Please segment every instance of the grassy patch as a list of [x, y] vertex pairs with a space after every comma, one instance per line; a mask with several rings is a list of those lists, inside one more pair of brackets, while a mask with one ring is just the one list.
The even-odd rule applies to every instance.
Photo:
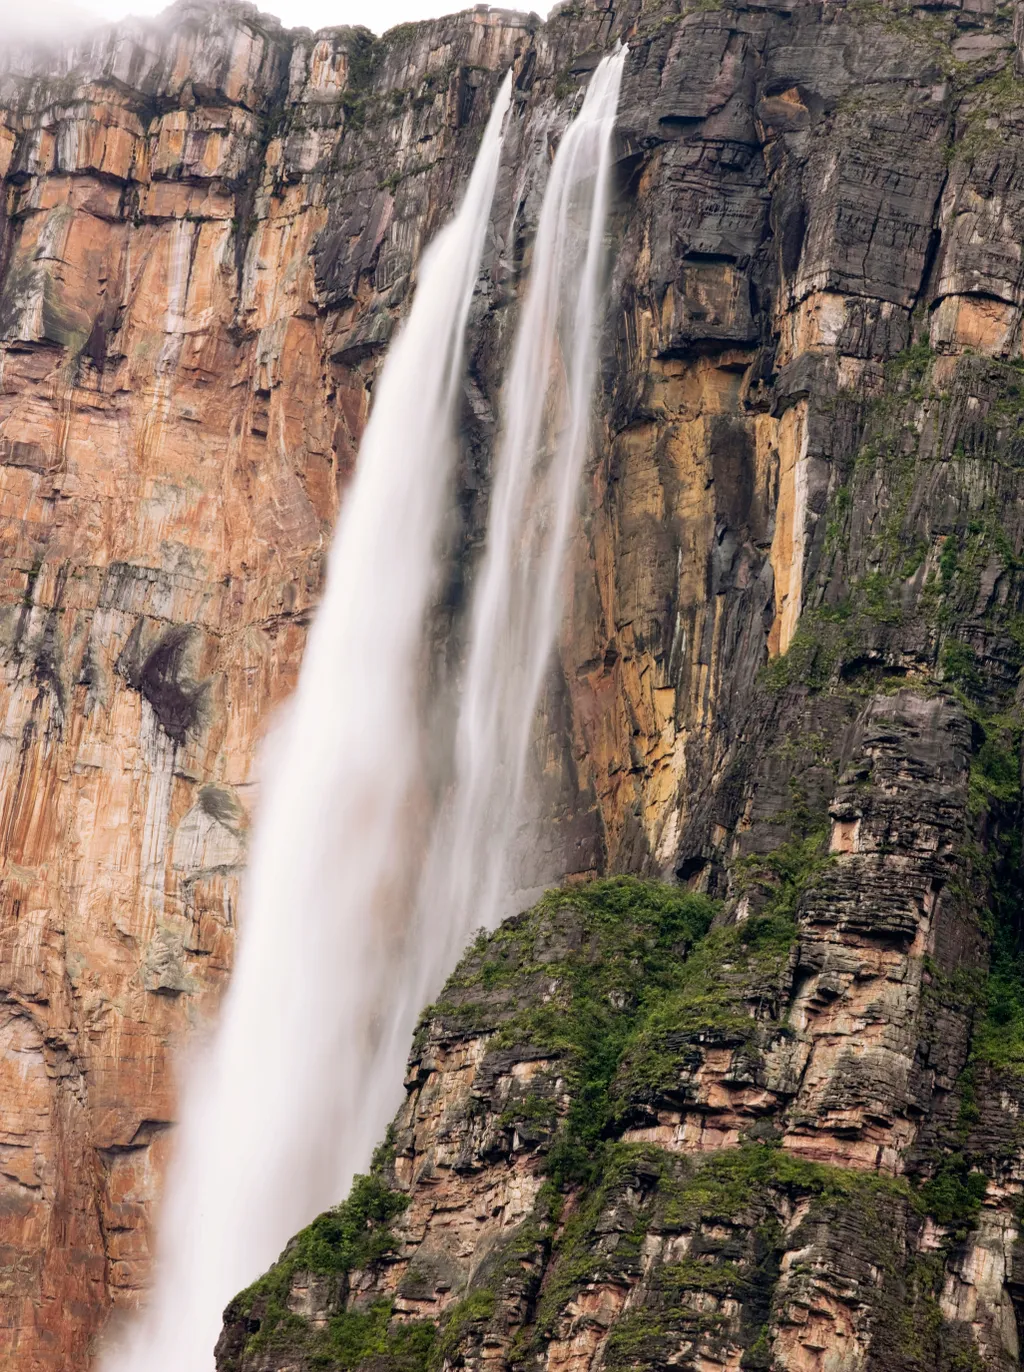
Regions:
[[854, 1207], [882, 1243], [888, 1231], [884, 1219], [896, 1203], [915, 1208], [920, 1204], [906, 1181], [803, 1161], [777, 1147], [753, 1143], [703, 1156], [680, 1156], [649, 1145], [617, 1143], [607, 1148], [596, 1184], [586, 1191], [557, 1239], [539, 1302], [533, 1339], [541, 1342], [553, 1332], [563, 1311], [579, 1290], [591, 1282], [636, 1280], [644, 1270], [643, 1245], [648, 1235], [691, 1234], [691, 1245], [682, 1259], [652, 1268], [647, 1279], [641, 1306], [615, 1324], [605, 1359], [610, 1368], [661, 1364], [664, 1338], [677, 1347], [679, 1331], [712, 1333], [725, 1319], [717, 1303], [738, 1300], [758, 1314], [747, 1336], [755, 1344], [767, 1314], [780, 1256], [789, 1242], [778, 1219], [800, 1198], [810, 1198], [824, 1219], [835, 1207]]
[[972, 692], [979, 690], [982, 683], [975, 652], [970, 646], [957, 640], [947, 640], [943, 647], [941, 658], [941, 666], [944, 680], [952, 683], [965, 691]]
[[[489, 1051], [509, 1050], [557, 1059], [572, 1102], [548, 1152], [547, 1168], [558, 1185], [576, 1184], [591, 1177], [613, 1114], [609, 1088], [640, 1020], [675, 988], [689, 956], [707, 933], [717, 906], [707, 898], [674, 886], [622, 877], [549, 892], [529, 913], [507, 922], [492, 935], [481, 937], [451, 978], [438, 1003], [426, 1012], [425, 1023], [454, 1029], [493, 1033]], [[553, 1123], [553, 1102], [527, 1096], [510, 1101], [501, 1119], [505, 1128]]]
[[[238, 1314], [259, 1320], [259, 1326], [246, 1346], [248, 1351], [305, 1336], [309, 1326], [287, 1308], [293, 1281], [298, 1274], [342, 1276], [352, 1270], [366, 1268], [384, 1257], [393, 1247], [392, 1222], [408, 1205], [408, 1197], [387, 1187], [378, 1175], [356, 1177], [348, 1199], [340, 1206], [321, 1215], [291, 1240], [278, 1262], [232, 1302]], [[367, 1323], [368, 1315], [338, 1328], [338, 1339], [347, 1339], [354, 1345], [377, 1326]]]
[[920, 1201], [926, 1211], [939, 1224], [952, 1230], [953, 1237], [958, 1240], [963, 1238], [974, 1228], [979, 1210], [987, 1188], [987, 1180], [981, 1173], [973, 1170], [964, 1155], [957, 1153], [944, 1157], [935, 1176], [922, 1185], [919, 1192]]
[[969, 853], [977, 882], [987, 891], [987, 905], [982, 918], [991, 939], [989, 971], [978, 992], [981, 1012], [976, 1019], [972, 1041], [972, 1067], [979, 1064], [1016, 1075], [1024, 1075], [1024, 876], [1022, 872], [1020, 823], [1022, 803], [1021, 772], [1022, 727], [1019, 709], [989, 713], [965, 694], [961, 699], [975, 729], [976, 745], [971, 761], [969, 807], [975, 822], [989, 830], [984, 850], [972, 844]]
[[711, 930], [679, 969], [673, 985], [665, 988], [638, 1019], [614, 1085], [617, 1117], [622, 1120], [638, 1101], [650, 1101], [677, 1090], [681, 1074], [697, 1043], [718, 1042], [740, 1047], [753, 1039], [766, 1018], [776, 1029], [787, 995], [786, 975], [798, 933], [796, 914], [800, 899], [813, 880], [830, 864], [824, 829], [793, 839], [771, 852], [742, 859], [736, 869], [737, 890], [750, 902], [751, 914], [740, 922]]
[[[588, 910], [599, 936], [600, 950], [592, 962], [575, 962], [565, 970], [571, 987], [569, 1015], [555, 1018], [529, 1011], [525, 1015], [533, 1039], [561, 1045], [571, 1064], [569, 1078], [572, 1101], [565, 1123], [548, 1156], [548, 1170], [558, 1185], [582, 1182], [593, 1176], [602, 1139], [608, 1130], [613, 1113], [610, 1087], [625, 1053], [652, 1004], [661, 1004], [684, 973], [695, 946], [702, 948], [715, 908], [706, 898], [670, 888], [632, 883], [600, 883], [588, 893]], [[516, 1032], [510, 1024], [503, 1033]]]
[[852, 612], [847, 600], [839, 605], [805, 611], [786, 651], [769, 661], [761, 673], [761, 681], [769, 691], [778, 692], [794, 686], [802, 685], [815, 692], [823, 691], [831, 684], [841, 663], [849, 653], [855, 638], [855, 625], [851, 622]]
[[993, 935], [990, 970], [982, 990], [983, 1011], [976, 1023], [972, 1043], [972, 1061], [1017, 1076], [1024, 1076], [1024, 960], [1017, 902], [1008, 911], [997, 898], [995, 904], [995, 927]]
[[334, 1316], [323, 1330], [309, 1331], [306, 1338], [307, 1367], [328, 1372], [348, 1372], [372, 1358], [376, 1368], [390, 1372], [426, 1372], [433, 1363], [437, 1334], [435, 1322], [426, 1320], [390, 1325], [393, 1308], [391, 1300], [379, 1300], [362, 1310], [345, 1310]]

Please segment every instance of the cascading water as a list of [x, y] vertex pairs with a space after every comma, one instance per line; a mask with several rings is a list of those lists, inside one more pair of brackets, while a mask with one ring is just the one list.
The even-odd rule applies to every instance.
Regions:
[[298, 686], [264, 759], [238, 959], [214, 1040], [192, 1069], [162, 1214], [156, 1285], [150, 1306], [107, 1366], [119, 1372], [208, 1372], [226, 1301], [268, 1266], [294, 1231], [343, 1194], [355, 1169], [366, 1163], [400, 1096], [400, 1065], [380, 1061], [380, 1048], [399, 1036], [406, 1044], [418, 1008], [396, 985], [395, 957], [406, 939], [413, 873], [402, 871], [402, 857], [417, 844], [416, 795], [420, 782], [419, 687], [425, 615], [436, 587], [438, 542], [452, 465], [455, 414], [461, 391], [464, 334], [490, 213], [512, 83], [508, 76], [495, 103], [461, 209], [424, 253], [411, 312], [382, 369], [353, 484], [346, 497], [331, 552], [324, 598], [309, 637]]
[[473, 604], [470, 643], [456, 732], [455, 776], [449, 804], [432, 833], [423, 817], [420, 688], [426, 614], [437, 583], [437, 550], [450, 478], [465, 329], [496, 181], [510, 76], [496, 102], [461, 210], [424, 254], [413, 308], [381, 371], [372, 412], [332, 548], [324, 600], [311, 631], [296, 692], [267, 749], [244, 903], [244, 931], [216, 1037], [192, 1070], [162, 1216], [156, 1287], [151, 1305], [107, 1364], [108, 1372], [208, 1372], [224, 1304], [275, 1258], [288, 1236], [342, 1195], [393, 1114], [412, 1027], [426, 997], [436, 991], [473, 927], [495, 924], [509, 895], [507, 875], [533, 722], [561, 611], [560, 583], [586, 442], [596, 365], [611, 144], [625, 49], [602, 61], [555, 157], [543, 201], [528, 290], [512, 353], [487, 550]]
[[543, 199], [526, 298], [516, 334], [504, 398], [504, 425], [489, 519], [487, 547], [473, 603], [469, 650], [456, 733], [456, 777], [448, 813], [435, 830], [420, 894], [420, 919], [434, 926], [429, 958], [421, 966], [421, 998], [434, 992], [474, 928], [495, 926], [517, 893], [513, 867], [531, 733], [562, 610], [561, 583], [588, 437], [603, 300], [604, 237], [612, 156], [612, 139], [627, 48], [622, 47], [597, 66], [580, 111], [561, 140]]

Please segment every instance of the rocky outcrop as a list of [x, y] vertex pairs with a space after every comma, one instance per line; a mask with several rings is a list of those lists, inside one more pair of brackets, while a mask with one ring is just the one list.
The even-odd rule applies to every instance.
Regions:
[[[229, 967], [258, 736], [294, 677], [336, 507], [353, 463], [379, 359], [408, 298], [418, 255], [464, 183], [500, 74], [514, 67], [515, 105], [470, 337], [470, 367], [448, 581], [438, 609], [438, 664], [458, 658], [461, 616], [481, 536], [502, 366], [551, 149], [601, 51], [627, 39], [599, 429], [581, 503], [564, 636], [535, 744], [545, 809], [523, 886], [611, 870], [668, 876], [711, 903], [659, 970], [640, 958], [614, 1025], [597, 1016], [611, 1069], [591, 1120], [578, 1044], [533, 1035], [550, 949], [520, 968], [529, 918], [470, 959], [512, 958], [516, 1011], [455, 982], [414, 1055], [409, 1102], [372, 1182], [236, 1310], [222, 1349], [223, 1366], [351, 1366], [366, 1357], [639, 1365], [959, 1369], [1016, 1365], [1018, 1143], [1024, 1015], [1018, 939], [1019, 701], [1022, 632], [1020, 146], [1024, 93], [1015, 14], [989, 4], [626, 4], [566, 6], [548, 20], [485, 9], [374, 38], [363, 30], [286, 31], [245, 5], [180, 4], [154, 25], [131, 21], [59, 54], [8, 53], [0, 80], [0, 457], [3, 713], [0, 729], [2, 1360], [32, 1372], [84, 1366], [109, 1307], [134, 1303], [147, 1278], [151, 1218], [174, 1117], [173, 1052], [214, 1005]], [[568, 968], [616, 961], [587, 903], [552, 934]]]
[[[960, 1135], [970, 1154], [951, 1149], [890, 1159], [826, 1146], [819, 1134], [814, 1158], [802, 1130], [809, 1118], [846, 1106], [836, 1137], [864, 1137], [862, 1101], [882, 1116], [895, 1073], [871, 1080], [881, 1054], [833, 1054], [828, 1103], [812, 1066], [823, 1034], [802, 1006], [840, 1003], [836, 972], [804, 970], [818, 946], [816, 905], [838, 862], [818, 842], [802, 863], [783, 863], [773, 854], [748, 871], [767, 902], [741, 919], [703, 897], [620, 878], [557, 891], [469, 954], [421, 1025], [411, 1060], [407, 1099], [368, 1177], [358, 1180], [349, 1199], [294, 1239], [275, 1267], [229, 1306], [217, 1356], [220, 1372], [305, 1372], [313, 1368], [594, 1368], [981, 1369], [1019, 1366], [1012, 1271], [1019, 1164]], [[663, 1123], [645, 1130], [637, 1121], [656, 1108]], [[928, 1015], [916, 1005], [906, 1017], [922, 1031]]]

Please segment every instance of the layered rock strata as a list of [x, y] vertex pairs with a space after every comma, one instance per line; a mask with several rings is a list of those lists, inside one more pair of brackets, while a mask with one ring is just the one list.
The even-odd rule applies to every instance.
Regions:
[[[691, 956], [715, 989], [641, 1025], [617, 1069], [614, 1103], [586, 1147], [611, 1149], [600, 1176], [549, 1171], [551, 1132], [577, 1099], [548, 1043], [502, 1041], [431, 1019], [393, 1161], [384, 1160], [364, 1220], [385, 1236], [360, 1281], [292, 1263], [283, 1300], [296, 1321], [377, 1320], [358, 1356], [645, 1363], [809, 1368], [1015, 1366], [1021, 1010], [1016, 889], [1022, 636], [1020, 152], [1024, 99], [1016, 13], [993, 4], [625, 4], [532, 17], [486, 10], [390, 33], [286, 31], [246, 6], [182, 4], [151, 26], [130, 22], [59, 54], [9, 53], [0, 82], [0, 445], [3, 719], [0, 729], [2, 1360], [32, 1372], [85, 1366], [109, 1307], [135, 1303], [147, 1279], [152, 1217], [174, 1117], [173, 1052], [213, 1007], [230, 965], [257, 738], [293, 681], [330, 531], [370, 401], [374, 372], [414, 282], [416, 258], [465, 180], [496, 85], [511, 64], [516, 92], [486, 269], [473, 311], [463, 447], [437, 638], [440, 670], [457, 664], [462, 613], [483, 526], [502, 368], [552, 147], [601, 53], [627, 39], [599, 424], [573, 554], [565, 631], [535, 743], [544, 819], [524, 882], [607, 870], [665, 874], [722, 903]], [[540, 1235], [499, 1292], [481, 1285], [485, 1257], [513, 1233]], [[435, 1195], [460, 1262], [430, 1287], [429, 1261], [445, 1247], [426, 1196]], [[589, 1217], [572, 1283], [555, 1276], [575, 1212]], [[268, 1358], [268, 1340], [234, 1323], [224, 1358]], [[506, 1138], [504, 1094], [523, 1091], [539, 1113]], [[744, 1201], [701, 1199], [730, 1180]], [[693, 1262], [731, 1268], [694, 1285]], [[427, 1277], [400, 1291], [420, 1249]], [[443, 1122], [470, 1108], [476, 1134]]]
[[[742, 917], [703, 898], [622, 878], [566, 888], [476, 946], [423, 1019], [411, 1059], [406, 1101], [368, 1176], [359, 1180], [346, 1203], [295, 1238], [274, 1268], [231, 1304], [217, 1351], [219, 1372], [307, 1372], [311, 1369], [590, 1368], [974, 1370], [1018, 1367], [1016, 1221], [1022, 1182], [1013, 1149], [986, 1137], [965, 1114], [965, 1075], [957, 1084], [962, 1113], [923, 1149], [869, 1161], [866, 1148], [808, 1147], [807, 1122], [825, 1117], [840, 1137], [864, 1138], [863, 1115], [892, 1116], [893, 1070], [879, 1051], [838, 1055], [827, 1103], [813, 1062], [821, 1056], [823, 1008], [842, 1000], [837, 959], [822, 959], [818, 905], [849, 866], [817, 839], [747, 865]], [[927, 1052], [927, 995], [901, 998]], [[999, 1108], [1014, 1120], [1023, 1094], [1019, 1080]], [[845, 956], [871, 984], [870, 952]], [[840, 1037], [849, 1006], [834, 1016], [833, 1037]]]

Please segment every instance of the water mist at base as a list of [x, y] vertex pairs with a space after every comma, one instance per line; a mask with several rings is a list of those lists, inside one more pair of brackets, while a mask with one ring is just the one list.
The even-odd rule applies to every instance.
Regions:
[[110, 1372], [209, 1372], [225, 1304], [274, 1260], [292, 1233], [344, 1194], [355, 1169], [365, 1165], [400, 1097], [401, 1067], [380, 1060], [380, 1049], [398, 1034], [407, 1041], [420, 1006], [404, 994], [395, 959], [407, 937], [400, 914], [412, 904], [400, 858], [414, 845], [420, 767], [418, 698], [425, 614], [436, 589], [437, 552], [454, 453], [453, 427], [461, 391], [465, 324], [478, 275], [500, 156], [502, 120], [511, 96], [509, 75], [494, 106], [461, 209], [424, 253], [410, 315], [383, 365], [352, 485], [346, 495], [330, 555], [324, 598], [310, 633], [298, 684], [264, 757], [237, 961], [213, 1042], [192, 1066], [161, 1214], [155, 1284], [150, 1306], [106, 1365]]

